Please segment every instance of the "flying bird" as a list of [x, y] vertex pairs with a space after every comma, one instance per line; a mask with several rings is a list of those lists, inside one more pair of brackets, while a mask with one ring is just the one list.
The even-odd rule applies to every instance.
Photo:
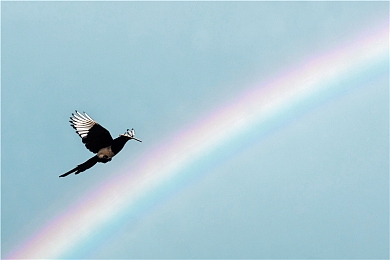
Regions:
[[124, 134], [120, 134], [118, 138], [112, 139], [110, 132], [95, 121], [85, 112], [81, 113], [76, 110], [76, 113], [73, 113], [70, 121], [72, 127], [76, 130], [77, 134], [81, 137], [83, 142], [88, 150], [96, 154], [95, 156], [71, 170], [59, 176], [60, 177], [64, 177], [74, 172], [78, 174], [94, 166], [97, 162], [106, 163], [110, 161], [117, 154], [122, 150], [127, 141], [133, 139], [142, 143], [142, 141], [134, 137], [135, 133], [134, 129], [128, 130]]

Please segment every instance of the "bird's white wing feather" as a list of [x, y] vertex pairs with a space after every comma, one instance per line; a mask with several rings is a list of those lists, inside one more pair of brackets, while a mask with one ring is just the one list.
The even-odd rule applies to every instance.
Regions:
[[88, 115], [84, 112], [84, 114], [80, 113], [81, 112], [76, 111], [76, 115], [72, 113], [72, 117], [69, 118], [71, 119], [70, 121], [71, 125], [76, 131], [81, 138], [83, 138], [87, 136], [89, 132], [89, 131], [97, 122], [95, 121]]

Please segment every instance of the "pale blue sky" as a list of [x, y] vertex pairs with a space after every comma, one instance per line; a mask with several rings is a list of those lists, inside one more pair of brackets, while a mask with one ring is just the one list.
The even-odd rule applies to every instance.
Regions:
[[[105, 180], [115, 177], [116, 170], [138, 158], [163, 139], [243, 92], [254, 81], [276, 75], [307, 57], [334, 48], [361, 30], [370, 28], [381, 18], [389, 16], [389, 4], [385, 2], [1, 2], [2, 110], [2, 139], [1, 200], [2, 256], [31, 235], [59, 212], [67, 208], [85, 192]], [[235, 151], [228, 151], [226, 163], [193, 172], [194, 180], [172, 192], [166, 200], [138, 219], [124, 223], [101, 241], [92, 240], [86, 247], [69, 255], [74, 258], [370, 258], [388, 258], [389, 233], [388, 216], [389, 133], [388, 74], [382, 73], [360, 84], [356, 90], [329, 100], [279, 128], [265, 138], [248, 137], [252, 144]], [[133, 126], [143, 143], [129, 143], [110, 164], [99, 165], [79, 175], [61, 179], [57, 177], [91, 157], [69, 125], [69, 116], [76, 109], [86, 112], [116, 136]], [[357, 84], [352, 80], [344, 84]]]

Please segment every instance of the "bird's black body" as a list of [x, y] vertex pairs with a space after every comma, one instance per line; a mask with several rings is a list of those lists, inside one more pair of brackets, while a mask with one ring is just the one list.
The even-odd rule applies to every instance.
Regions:
[[120, 136], [113, 140], [111, 147], [113, 153], [116, 154], [120, 152], [123, 148], [126, 143], [126, 142], [130, 140], [130, 138], [124, 136]]
[[79, 165], [73, 169], [59, 176], [60, 177], [64, 177], [74, 172], [77, 174], [86, 170], [94, 166], [97, 162], [106, 163], [110, 161], [114, 156], [120, 152], [126, 143], [128, 141], [132, 139], [140, 141], [134, 137], [135, 133], [133, 129], [131, 131], [127, 130], [127, 132], [114, 139], [111, 136], [108, 130], [107, 130], [96, 122], [84, 112], [84, 115], [77, 111], [76, 110], [76, 114], [72, 114], [71, 121], [71, 125], [76, 131], [82, 139], [82, 141], [85, 145], [87, 149], [96, 154], [96, 155], [85, 162]]

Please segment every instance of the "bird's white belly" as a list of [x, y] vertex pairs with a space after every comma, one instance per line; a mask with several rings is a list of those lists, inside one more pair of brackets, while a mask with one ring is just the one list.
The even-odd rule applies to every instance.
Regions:
[[112, 152], [111, 147], [110, 145], [109, 147], [107, 147], [103, 148], [98, 151], [97, 156], [102, 159], [104, 159], [102, 158], [108, 159], [112, 158], [115, 154]]

